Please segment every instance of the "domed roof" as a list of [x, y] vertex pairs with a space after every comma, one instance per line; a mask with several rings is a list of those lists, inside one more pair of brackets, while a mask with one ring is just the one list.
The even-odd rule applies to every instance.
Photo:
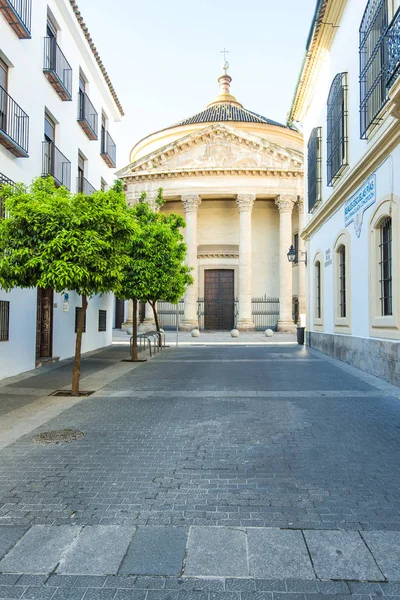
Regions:
[[206, 109], [188, 118], [182, 120], [167, 129], [181, 126], [201, 123], [222, 122], [238, 122], [261, 123], [286, 128], [287, 126], [270, 119], [244, 108], [230, 92], [230, 84], [232, 79], [228, 73], [229, 63], [225, 60], [222, 66], [223, 72], [218, 79], [220, 88], [220, 92], [213, 102], [208, 105]]
[[172, 127], [201, 123], [222, 122], [245, 122], [262, 123], [286, 128], [286, 126], [235, 104], [231, 103], [217, 103], [208, 106], [206, 109], [173, 125]]

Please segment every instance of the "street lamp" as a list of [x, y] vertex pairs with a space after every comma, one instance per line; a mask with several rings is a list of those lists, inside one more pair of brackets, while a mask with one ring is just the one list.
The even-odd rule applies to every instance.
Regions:
[[298, 250], [297, 253], [293, 245], [291, 245], [287, 254], [288, 262], [292, 263], [296, 262], [296, 258], [299, 252], [302, 256], [304, 256], [305, 257], [301, 259], [297, 258], [297, 262], [304, 262], [306, 267], [307, 265], [307, 251], [302, 251]]

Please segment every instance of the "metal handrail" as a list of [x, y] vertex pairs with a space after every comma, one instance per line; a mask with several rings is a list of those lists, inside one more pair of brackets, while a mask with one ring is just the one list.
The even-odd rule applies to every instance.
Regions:
[[115, 168], [116, 165], [116, 145], [114, 141], [106, 129], [103, 126], [101, 136], [101, 155], [108, 157], [110, 161]]
[[72, 97], [72, 68], [66, 58], [61, 49], [58, 45], [55, 38], [51, 37], [45, 37], [44, 40], [45, 43], [44, 48], [44, 65], [43, 70], [53, 72], [71, 99]]
[[82, 193], [90, 196], [92, 194], [97, 190], [90, 183], [86, 178], [77, 176], [77, 189], [78, 193]]
[[56, 184], [63, 185], [69, 189], [71, 186], [71, 163], [55, 145], [53, 142], [45, 141], [42, 144], [42, 176], [46, 177], [46, 176], [51, 175], [54, 179]]
[[26, 156], [28, 155], [29, 135], [29, 117], [17, 103], [13, 99], [1, 85], [0, 88], [0, 132], [3, 132], [7, 137], [12, 142], [21, 149]]
[[88, 126], [97, 140], [98, 132], [98, 114], [89, 98], [87, 94], [81, 91], [79, 93], [79, 103], [78, 122], [84, 121]]

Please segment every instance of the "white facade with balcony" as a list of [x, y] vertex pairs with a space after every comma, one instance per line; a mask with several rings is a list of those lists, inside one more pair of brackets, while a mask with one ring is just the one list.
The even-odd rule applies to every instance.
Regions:
[[[81, 191], [90, 194], [92, 190], [104, 189], [113, 182], [116, 164], [115, 143], [118, 123], [123, 115], [121, 106], [74, 0], [0, 0], [0, 183], [21, 182], [28, 184], [36, 177], [48, 174], [53, 176], [56, 183], [66, 185], [72, 192]], [[73, 355], [75, 342], [75, 307], [80, 306], [80, 298], [74, 293], [69, 293], [67, 310], [64, 295], [44, 293], [45, 316], [39, 317], [38, 291], [17, 289], [7, 294], [0, 289], [0, 379], [31, 369], [47, 360], [57, 357], [62, 359]], [[83, 353], [107, 345], [111, 342], [113, 319], [113, 300], [111, 294], [89, 300], [86, 332], [83, 337]], [[44, 319], [52, 331], [42, 332], [46, 339], [40, 349], [40, 323]], [[104, 314], [106, 310], [106, 324], [104, 332]]]
[[400, 381], [400, 180], [398, 176], [400, 169], [400, 16], [398, 0], [318, 0], [307, 44], [307, 51], [292, 105], [289, 120], [300, 125], [305, 139], [305, 227], [302, 235], [307, 247], [308, 342], [311, 346], [399, 385]]

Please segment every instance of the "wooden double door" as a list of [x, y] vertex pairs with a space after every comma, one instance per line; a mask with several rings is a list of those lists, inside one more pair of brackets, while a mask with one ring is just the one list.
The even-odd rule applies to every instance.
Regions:
[[45, 358], [52, 358], [53, 326], [53, 290], [51, 289], [37, 288], [37, 312], [36, 335], [36, 361]]
[[234, 269], [211, 269], [205, 270], [204, 293], [204, 326], [206, 330], [226, 330], [231, 331], [234, 327], [234, 308], [235, 303], [234, 288]]

